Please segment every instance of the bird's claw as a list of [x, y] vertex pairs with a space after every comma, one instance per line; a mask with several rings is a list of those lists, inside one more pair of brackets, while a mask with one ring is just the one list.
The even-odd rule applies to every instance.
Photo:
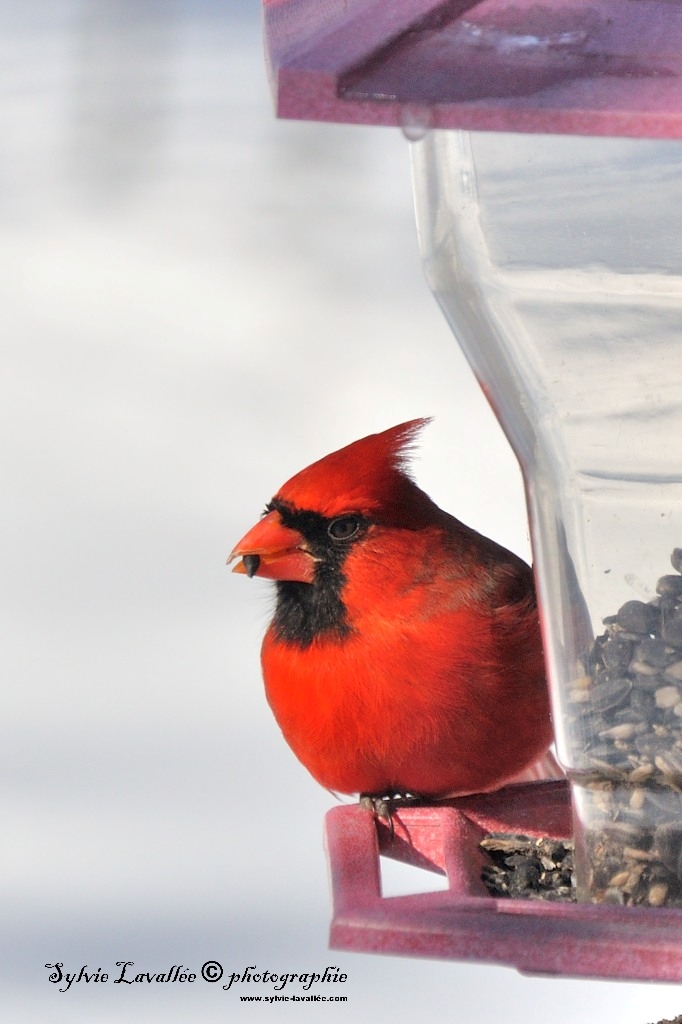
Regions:
[[377, 817], [385, 819], [390, 822], [392, 813], [392, 797], [381, 797], [362, 793], [359, 798], [359, 804], [362, 808], [370, 811]]
[[359, 799], [359, 805], [364, 809], [368, 810], [377, 818], [384, 820], [387, 824], [389, 829], [391, 842], [395, 837], [394, 814], [397, 802], [399, 804], [407, 798], [406, 794], [394, 793], [379, 796], [373, 794], [361, 793]]

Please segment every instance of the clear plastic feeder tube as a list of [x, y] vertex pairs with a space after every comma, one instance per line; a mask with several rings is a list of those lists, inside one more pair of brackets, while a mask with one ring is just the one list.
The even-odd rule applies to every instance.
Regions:
[[427, 279], [520, 461], [526, 484], [534, 557], [559, 757], [572, 783], [579, 899], [655, 906], [682, 904], [682, 142], [432, 131], [411, 147], [418, 228]]

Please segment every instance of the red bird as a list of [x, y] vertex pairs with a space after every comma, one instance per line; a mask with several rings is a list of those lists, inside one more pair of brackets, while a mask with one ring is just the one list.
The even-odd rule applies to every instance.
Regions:
[[405, 794], [431, 798], [490, 791], [514, 779], [545, 755], [553, 738], [532, 570], [519, 558], [438, 508], [406, 472], [407, 454], [415, 436], [428, 420], [416, 419], [362, 439], [317, 461], [286, 482], [267, 506], [263, 518], [238, 542], [229, 559], [240, 559], [233, 571], [276, 580], [277, 603], [261, 649], [266, 696], [287, 742], [317, 781], [334, 792], [362, 794], [376, 801]]

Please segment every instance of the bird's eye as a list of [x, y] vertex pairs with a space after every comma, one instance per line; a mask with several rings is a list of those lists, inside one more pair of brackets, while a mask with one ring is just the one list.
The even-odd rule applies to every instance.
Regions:
[[333, 520], [328, 527], [328, 533], [331, 539], [345, 541], [350, 539], [356, 535], [360, 527], [360, 520], [355, 516], [344, 516]]

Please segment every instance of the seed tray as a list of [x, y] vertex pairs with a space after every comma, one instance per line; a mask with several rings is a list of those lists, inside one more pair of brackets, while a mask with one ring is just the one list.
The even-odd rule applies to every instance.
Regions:
[[[489, 833], [513, 833], [564, 841], [571, 836], [570, 790], [567, 781], [520, 784], [492, 794], [455, 799], [431, 806], [406, 806], [394, 811], [393, 834], [387, 825], [358, 805], [332, 808], [325, 820], [325, 838], [331, 878], [333, 909], [330, 937], [331, 948], [386, 954], [499, 964], [514, 967], [525, 973], [585, 977], [676, 982], [682, 980], [682, 908], [558, 902], [490, 896], [481, 873], [489, 861], [479, 844]], [[380, 854], [448, 877], [447, 891], [390, 897], [381, 896]]]

